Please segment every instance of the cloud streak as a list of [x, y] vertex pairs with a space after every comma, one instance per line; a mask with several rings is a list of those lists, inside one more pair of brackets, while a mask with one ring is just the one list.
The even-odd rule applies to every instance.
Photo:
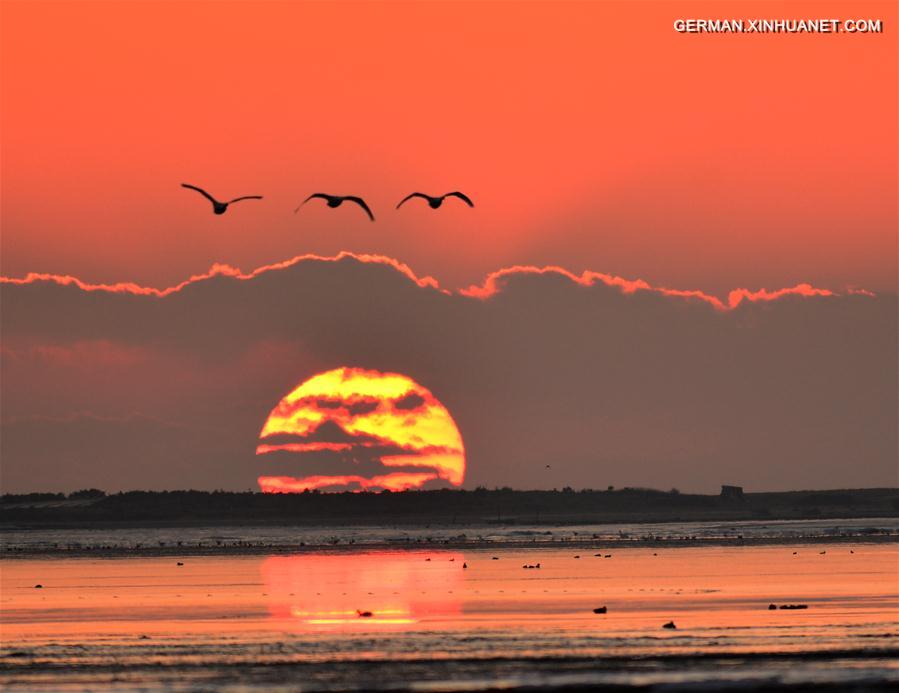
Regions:
[[[625, 294], [631, 294], [640, 291], [646, 291], [670, 297], [699, 300], [707, 303], [718, 310], [732, 310], [738, 307], [744, 300], [754, 302], [776, 300], [785, 296], [832, 296], [836, 294], [828, 289], [816, 288], [806, 283], [773, 291], [763, 289], [756, 291], [745, 289], [736, 289], [729, 292], [726, 301], [698, 290], [686, 290], [663, 287], [655, 287], [643, 280], [630, 280], [621, 277], [593, 271], [585, 271], [579, 276], [559, 266], [548, 266], [540, 267], [521, 265], [503, 269], [490, 273], [481, 285], [474, 285], [459, 291], [463, 295], [487, 300], [502, 290], [507, 280], [518, 275], [538, 275], [555, 274], [566, 278], [576, 284], [587, 287], [592, 286], [598, 282], [610, 287], [615, 287]], [[869, 296], [874, 293], [866, 292]]]
[[[764, 289], [754, 291], [743, 288], [731, 290], [725, 300], [701, 291], [654, 286], [641, 279], [633, 280], [595, 271], [585, 271], [579, 275], [559, 266], [517, 265], [491, 272], [482, 283], [457, 290], [458, 294], [474, 298], [487, 299], [501, 292], [507, 280], [517, 275], [535, 275], [556, 274], [582, 286], [591, 286], [598, 282], [617, 288], [627, 295], [642, 290], [666, 296], [701, 300], [720, 310], [735, 309], [744, 301], [771, 301], [787, 296], [832, 296], [837, 294], [829, 289], [817, 288], [806, 283], [771, 291]], [[193, 276], [175, 285], [163, 289], [124, 282], [109, 284], [91, 284], [72, 276], [41, 273], [30, 273], [20, 278], [0, 276], [0, 284], [20, 285], [45, 282], [66, 286], [74, 286], [84, 291], [98, 291], [160, 297], [165, 297], [181, 291], [186, 287], [217, 277], [225, 277], [242, 280], [250, 280], [268, 272], [283, 270], [304, 262], [339, 262], [349, 259], [391, 267], [420, 287], [435, 289], [447, 294], [453, 292], [440, 286], [436, 279], [430, 276], [419, 277], [408, 265], [388, 256], [354, 253], [346, 251], [333, 256], [323, 256], [312, 254], [299, 255], [282, 262], [262, 266], [247, 273], [226, 264], [215, 264], [207, 272]], [[853, 288], [850, 293], [874, 296], [874, 292]]]
[[105, 283], [93, 283], [85, 282], [74, 276], [32, 272], [21, 278], [0, 276], [0, 284], [20, 285], [41, 282], [49, 282], [64, 286], [74, 286], [84, 291], [97, 291], [159, 297], [162, 298], [181, 291], [190, 285], [217, 277], [226, 277], [243, 280], [250, 280], [265, 273], [285, 269], [305, 261], [328, 262], [337, 262], [349, 258], [364, 262], [389, 266], [419, 286], [440, 289], [437, 280], [430, 276], [418, 277], [407, 265], [387, 256], [368, 254], [359, 254], [346, 251], [333, 256], [322, 256], [314, 254], [303, 254], [278, 263], [261, 266], [247, 273], [227, 264], [216, 263], [207, 272], [195, 275], [175, 285], [163, 289], [139, 285], [133, 282]]

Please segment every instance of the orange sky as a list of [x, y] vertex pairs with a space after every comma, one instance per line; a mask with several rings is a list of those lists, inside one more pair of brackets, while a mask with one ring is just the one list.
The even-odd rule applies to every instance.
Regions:
[[[453, 288], [481, 281], [488, 272], [514, 264], [558, 264], [576, 272], [588, 269], [685, 289], [778, 288], [804, 282], [836, 290], [852, 285], [881, 291], [895, 289], [897, 201], [896, 3], [732, 3], [632, 2], [552, 3], [44, 2], [2, 1], [2, 274], [16, 276], [32, 271], [72, 274], [88, 281], [128, 280], [164, 287], [221, 261], [247, 269], [308, 252], [330, 255], [342, 250], [386, 254]], [[675, 17], [872, 17], [885, 22], [882, 35], [681, 35], [672, 30]], [[292, 208], [311, 191], [361, 194], [379, 218], [373, 225], [356, 209], [309, 206], [294, 217]], [[476, 209], [449, 202], [437, 213], [420, 204], [392, 209], [409, 191], [442, 192], [457, 188], [471, 194]], [[180, 182], [200, 184], [221, 197], [263, 193], [267, 199], [236, 206], [219, 218]]]

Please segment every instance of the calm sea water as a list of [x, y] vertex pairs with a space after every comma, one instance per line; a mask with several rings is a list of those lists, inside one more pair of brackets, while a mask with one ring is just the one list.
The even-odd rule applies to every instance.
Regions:
[[[575, 549], [562, 546], [446, 549], [438, 547], [281, 552], [276, 555], [250, 555], [20, 558], [3, 560], [0, 576], [0, 685], [6, 690], [417, 690], [428, 691], [532, 688], [651, 687], [774, 689], [810, 685], [876, 690], [899, 686], [899, 546], [895, 543], [810, 543], [806, 540], [789, 546]], [[76, 532], [54, 540], [104, 543], [185, 540], [281, 540], [294, 529], [104, 533], [102, 540]], [[831, 524], [757, 524], [615, 528], [610, 534], [684, 535], [719, 532], [829, 532]], [[589, 528], [493, 530], [502, 537], [531, 535], [514, 532], [602, 533]], [[4, 533], [4, 541], [53, 541], [55, 537]], [[847, 529], [883, 528], [885, 520], [840, 524]], [[806, 604], [807, 610], [768, 609], [771, 604]], [[379, 540], [400, 530], [370, 530]]]

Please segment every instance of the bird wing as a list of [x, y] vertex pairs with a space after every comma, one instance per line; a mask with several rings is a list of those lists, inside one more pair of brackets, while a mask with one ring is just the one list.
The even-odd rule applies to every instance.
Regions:
[[461, 192], [457, 191], [452, 192], [448, 193], [443, 197], [453, 196], [457, 197], [466, 203], [470, 207], [474, 207], [474, 205], [470, 198]]
[[354, 196], [346, 196], [344, 199], [355, 203], [362, 207], [369, 216], [371, 221], [374, 221], [375, 219], [373, 214], [368, 206], [362, 198]]
[[305, 199], [294, 211], [295, 215], [301, 207], [309, 201], [313, 199], [319, 198], [327, 200], [329, 199], [329, 196], [323, 193], [314, 193]]
[[410, 199], [416, 197], [420, 197], [424, 199], [428, 199], [428, 196], [422, 193], [418, 192], [413, 192], [404, 198], [397, 204], [396, 209], [398, 209], [406, 202]]
[[219, 202], [208, 193], [204, 190], [196, 186], [184, 183], [181, 183], [182, 187], [193, 190], [198, 192], [208, 199], [211, 203], [217, 203]]
[[263, 197], [258, 195], [251, 195], [249, 196], [244, 196], [233, 199], [228, 202], [228, 204], [234, 203], [242, 200], [255, 199], [263, 199]]

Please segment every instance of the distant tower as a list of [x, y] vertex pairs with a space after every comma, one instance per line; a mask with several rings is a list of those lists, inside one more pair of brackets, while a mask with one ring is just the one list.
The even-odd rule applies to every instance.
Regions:
[[743, 488], [739, 486], [722, 485], [720, 495], [721, 498], [727, 500], [732, 500], [745, 501]]

